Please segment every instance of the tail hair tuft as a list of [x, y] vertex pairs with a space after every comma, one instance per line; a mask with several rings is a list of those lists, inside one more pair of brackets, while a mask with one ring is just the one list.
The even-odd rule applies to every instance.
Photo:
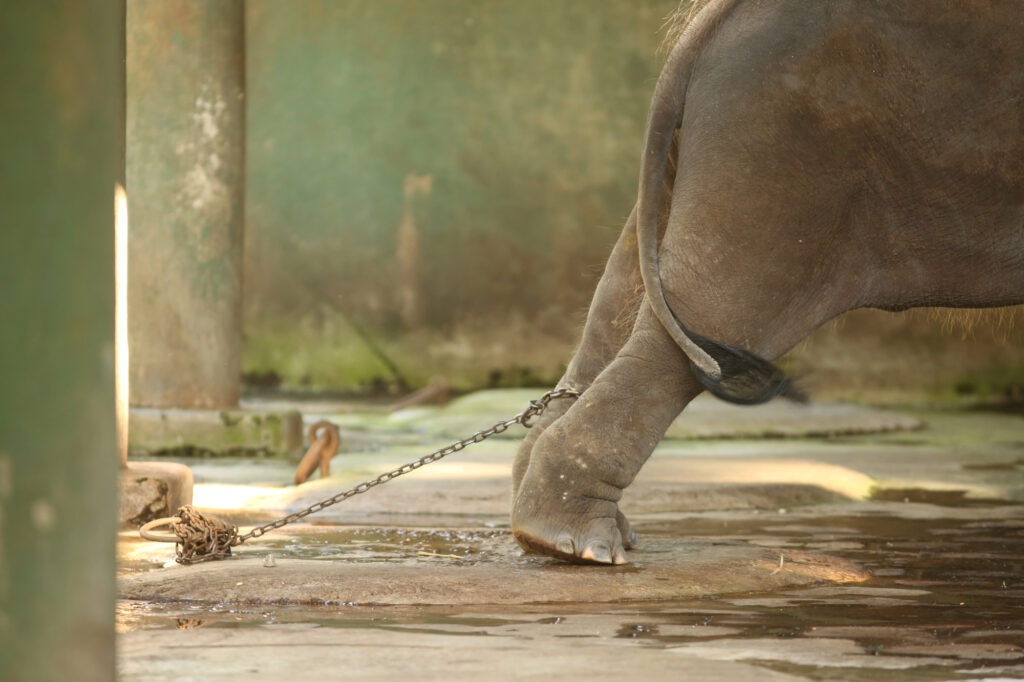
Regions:
[[783, 372], [770, 362], [746, 350], [687, 331], [687, 335], [703, 350], [718, 362], [721, 372], [720, 378], [714, 379], [693, 364], [692, 369], [698, 380], [713, 395], [728, 402], [743, 405], [757, 405], [781, 396], [800, 402], [807, 402], [807, 397]]

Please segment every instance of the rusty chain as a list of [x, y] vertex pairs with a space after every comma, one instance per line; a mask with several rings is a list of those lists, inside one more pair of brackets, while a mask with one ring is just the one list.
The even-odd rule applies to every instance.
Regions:
[[[179, 508], [178, 516], [150, 521], [139, 530], [144, 538], [157, 541], [176, 541], [176, 562], [188, 564], [230, 556], [232, 547], [289, 524], [422, 467], [507, 430], [517, 424], [530, 428], [533, 424], [531, 420], [540, 415], [552, 400], [578, 397], [580, 392], [570, 388], [556, 388], [531, 401], [527, 409], [511, 418], [413, 461], [299, 511], [253, 529], [242, 535], [238, 535], [238, 528], [212, 516], [204, 516], [190, 507]], [[175, 536], [161, 536], [151, 532], [153, 528], [172, 524]]]

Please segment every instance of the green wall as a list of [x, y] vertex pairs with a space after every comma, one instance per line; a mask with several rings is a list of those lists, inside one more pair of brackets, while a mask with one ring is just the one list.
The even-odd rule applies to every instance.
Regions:
[[641, 137], [651, 90], [660, 68], [659, 28], [678, 0], [498, 0], [483, 2], [464, 0], [248, 0], [247, 7], [246, 370], [279, 372], [292, 385], [347, 389], [388, 374], [351, 329], [354, 320], [417, 382], [440, 370], [465, 385], [553, 378], [568, 355], [597, 277], [634, 199]]
[[[301, 388], [349, 390], [395, 382], [389, 370], [354, 329], [358, 326], [416, 385], [441, 372], [461, 388], [553, 382], [570, 354], [603, 263], [634, 201], [642, 132], [650, 96], [663, 59], [658, 53], [664, 18], [678, 7], [677, 0], [250, 0], [246, 1], [246, 235], [244, 367], [251, 378]], [[815, 394], [864, 395], [874, 389], [950, 390], [968, 380], [984, 392], [1018, 390], [1024, 375], [1024, 307], [1001, 320], [1000, 312], [953, 319], [976, 319], [968, 340], [928, 312], [899, 315], [864, 310], [825, 327], [785, 360]]]

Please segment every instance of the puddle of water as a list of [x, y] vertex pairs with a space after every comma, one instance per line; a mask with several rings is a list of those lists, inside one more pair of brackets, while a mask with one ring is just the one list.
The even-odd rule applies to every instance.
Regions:
[[[983, 676], [985, 668], [1024, 662], [1024, 519], [983, 520], [913, 519], [881, 515], [858, 515], [803, 520], [789, 527], [774, 522], [746, 523], [742, 530], [731, 525], [723, 539], [738, 529], [754, 542], [783, 537], [793, 548], [808, 548], [843, 528], [842, 537], [852, 543], [829, 552], [857, 562], [876, 577], [862, 585], [804, 589], [748, 597], [711, 599], [699, 609], [690, 604], [674, 613], [674, 624], [725, 626], [733, 631], [724, 640], [841, 639], [853, 641], [859, 656], [874, 658], [870, 661], [840, 657], [832, 662], [799, 663], [801, 656], [786, 656], [784, 651], [774, 660], [769, 650], [750, 656], [773, 669], [817, 679], [880, 680], [891, 679], [949, 679], [953, 665], [961, 677]], [[687, 644], [687, 637], [653, 630], [640, 634], [625, 629], [620, 636], [645, 636], [666, 646]], [[714, 538], [716, 521], [686, 525], [689, 533]], [[823, 527], [825, 537], [814, 531], [815, 525]]]
[[961, 465], [963, 469], [969, 471], [1024, 471], [1024, 458], [1017, 458], [1016, 460], [1008, 461], [985, 463], [970, 463]]
[[[404, 632], [503, 637], [512, 636], [612, 638], [634, 640], [638, 645], [680, 649], [693, 655], [732, 660], [739, 657], [771, 669], [815, 679], [882, 680], [972, 679], [1009, 666], [1024, 665], [1024, 514], [1004, 520], [988, 518], [980, 508], [975, 516], [961, 519], [909, 518], [882, 513], [814, 514], [814, 510], [734, 515], [696, 514], [686, 518], [641, 525], [642, 537], [689, 536], [723, 544], [743, 541], [776, 547], [813, 550], [829, 545], [830, 553], [857, 562], [876, 576], [866, 583], [647, 603], [505, 607], [495, 616], [495, 607], [255, 607], [122, 603], [118, 607], [118, 630], [262, 627], [309, 627], [399, 629]], [[407, 561], [423, 553], [461, 557], [437, 561], [524, 561], [511, 546], [507, 531], [497, 529], [427, 530], [417, 529], [301, 527], [262, 543], [254, 552], [289, 557], [353, 561]]]
[[271, 553], [278, 557], [356, 561], [405, 561], [421, 556], [429, 556], [462, 562], [513, 558], [507, 543], [495, 542], [499, 538], [508, 538], [508, 532], [485, 529], [438, 529], [390, 528], [343, 528], [331, 530], [321, 527], [301, 528], [262, 539], [258, 546], [239, 550], [239, 554], [248, 553], [260, 555]]
[[[922, 503], [948, 507], [988, 507], [1018, 504], [1014, 501], [985, 498], [978, 498], [968, 497], [970, 491], [964, 490], [938, 490], [915, 488], [877, 488], [872, 491], [869, 499], [876, 501], [903, 502], [908, 503]], [[979, 466], [974, 468], [978, 470], [988, 470]]]

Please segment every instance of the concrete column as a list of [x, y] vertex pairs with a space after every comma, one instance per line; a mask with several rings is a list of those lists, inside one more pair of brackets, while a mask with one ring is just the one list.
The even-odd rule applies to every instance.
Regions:
[[131, 404], [161, 407], [220, 407], [237, 403], [240, 383], [243, 209], [244, 113], [244, 17], [242, 0], [127, 0], [127, 187], [129, 199], [129, 342], [131, 350]]
[[118, 3], [104, 0], [49, 0], [45, 2], [5, 3], [0, 35], [3, 64], [0, 82], [0, 207], [0, 458], [0, 678], [7, 680], [112, 680], [115, 675], [113, 611], [117, 463], [114, 410], [114, 189], [120, 175], [119, 105], [124, 80], [118, 57]]

